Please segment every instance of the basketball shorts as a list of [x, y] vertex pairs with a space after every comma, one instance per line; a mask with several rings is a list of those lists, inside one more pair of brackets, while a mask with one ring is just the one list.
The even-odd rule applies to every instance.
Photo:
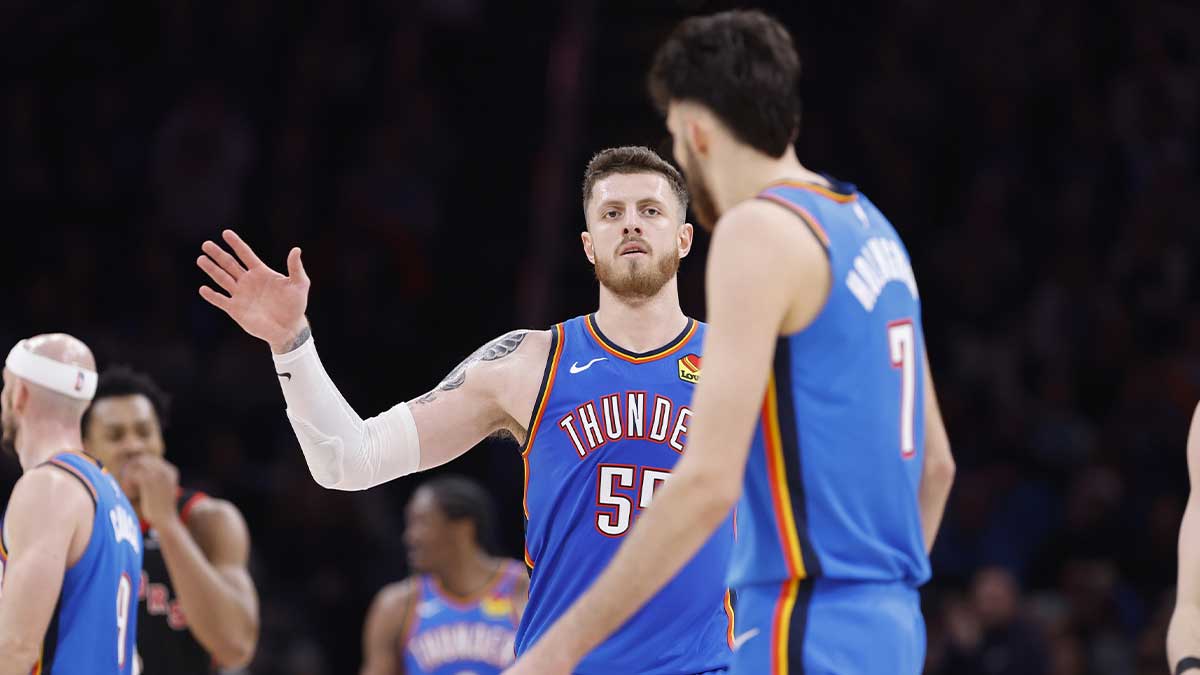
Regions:
[[784, 675], [790, 673], [809, 675], [918, 675], [922, 672], [926, 645], [925, 629], [917, 590], [905, 584], [852, 582], [818, 579], [774, 584], [744, 586], [736, 591], [734, 652], [729, 675]]

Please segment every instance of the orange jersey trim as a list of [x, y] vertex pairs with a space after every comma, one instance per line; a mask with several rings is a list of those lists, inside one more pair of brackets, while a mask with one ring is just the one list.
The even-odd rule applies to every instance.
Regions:
[[524, 561], [527, 567], [532, 571], [535, 566], [528, 551], [527, 544], [524, 548]]
[[723, 605], [727, 618], [727, 643], [731, 650], [734, 650], [735, 630], [735, 615], [732, 603], [731, 591], [727, 589], [724, 595]]
[[778, 415], [777, 384], [773, 374], [768, 384], [762, 416], [764, 444], [768, 477], [780, 543], [789, 574], [794, 579], [802, 579], [807, 576], [797, 532], [785, 467]]
[[87, 477], [79, 470], [70, 464], [57, 459], [51, 458], [47, 463], [69, 472], [78, 478], [89, 491], [94, 503], [98, 504], [98, 495], [95, 488]]
[[826, 249], [830, 247], [830, 240], [827, 233], [817, 220], [807, 209], [780, 196], [764, 192], [759, 195], [759, 198], [778, 204], [788, 209], [798, 216], [808, 227]]
[[859, 194], [853, 193], [848, 195], [831, 190], [823, 186], [808, 182], [788, 180], [783, 180], [771, 184], [769, 187], [784, 186], [805, 190], [826, 198], [830, 199], [840, 204], [848, 203], [857, 200]]
[[771, 675], [788, 675], [789, 668], [790, 625], [800, 581], [792, 578], [782, 584], [780, 594], [776, 604], [772, 625], [771, 652]]
[[99, 460], [84, 452], [79, 450], [67, 450], [58, 454], [70, 454], [79, 456], [100, 469], [106, 471], [105, 469]]
[[[565, 335], [562, 324], [556, 324], [554, 328], [553, 351], [549, 358], [547, 373], [536, 400], [536, 404], [525, 445], [521, 453], [524, 471], [522, 504], [525, 518], [529, 518], [527, 499], [530, 474], [529, 457], [551, 393], [558, 369], [559, 363], [564, 347]], [[527, 550], [525, 562], [529, 563]]]
[[586, 317], [585, 324], [589, 333], [599, 346], [611, 355], [628, 362], [638, 364], [645, 363], [665, 358], [679, 351], [694, 335], [699, 324], [693, 319], [689, 319], [689, 325], [684, 332], [662, 348], [640, 356], [633, 355], [607, 339], [598, 328], [593, 314]]

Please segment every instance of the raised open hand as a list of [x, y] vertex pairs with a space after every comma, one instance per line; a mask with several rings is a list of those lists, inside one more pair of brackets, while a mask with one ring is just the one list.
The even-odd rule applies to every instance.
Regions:
[[303, 267], [300, 248], [292, 248], [287, 257], [287, 275], [280, 274], [263, 263], [254, 252], [234, 231], [226, 229], [222, 233], [223, 239], [238, 257], [232, 255], [219, 245], [209, 240], [202, 244], [203, 254], [197, 260], [197, 265], [219, 286], [230, 295], [224, 295], [206, 286], [200, 286], [199, 293], [206, 301], [224, 311], [248, 333], [269, 343], [275, 352], [280, 353], [294, 348], [293, 341], [306, 326], [305, 313], [310, 282]]

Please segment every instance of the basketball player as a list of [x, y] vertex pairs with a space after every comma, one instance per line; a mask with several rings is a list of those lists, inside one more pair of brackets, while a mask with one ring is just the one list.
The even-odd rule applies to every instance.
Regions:
[[100, 377], [96, 395], [83, 420], [85, 450], [118, 476], [140, 519], [145, 542], [144, 563], [140, 573], [138, 653], [143, 672], [197, 675], [212, 673], [216, 667], [235, 668], [248, 664], [254, 655], [258, 632], [258, 605], [255, 587], [247, 569], [250, 538], [240, 511], [229, 502], [179, 487], [177, 469], [164, 459], [165, 446], [162, 431], [166, 418], [167, 396], [148, 376], [120, 366], [107, 369]]
[[928, 557], [950, 487], [953, 465], [926, 361], [918, 295], [907, 252], [887, 218], [853, 186], [810, 171], [800, 164], [791, 145], [799, 132], [798, 58], [786, 28], [759, 11], [736, 11], [685, 20], [659, 50], [650, 75], [651, 93], [665, 116], [702, 225], [714, 229], [707, 270], [709, 332], [689, 449], [670, 482], [596, 583], [512, 672], [563, 674], [656, 592], [704, 542], [736, 502], [737, 536], [729, 578], [737, 599], [738, 628], [731, 674], [802, 673], [916, 674], [922, 669], [925, 641], [917, 588], [931, 576]]
[[[583, 249], [600, 282], [599, 311], [558, 324], [548, 331], [517, 330], [487, 343], [451, 372], [435, 390], [364, 422], [341, 396], [318, 359], [304, 314], [309, 283], [296, 248], [289, 253], [287, 277], [270, 270], [234, 232], [226, 230], [223, 237], [241, 261], [213, 242], [205, 242], [198, 264], [229, 296], [202, 286], [201, 296], [230, 315], [245, 331], [271, 344], [291, 423], [315, 480], [324, 487], [359, 490], [452, 460], [492, 433], [506, 430], [521, 440], [525, 470], [526, 562], [532, 571], [529, 603], [517, 633], [517, 653], [524, 651], [591, 582], [667, 477], [684, 449], [691, 420], [690, 395], [700, 375], [700, 349], [703, 327], [680, 310], [676, 281], [679, 260], [690, 251], [694, 228], [684, 221], [688, 193], [679, 172], [646, 148], [615, 148], [596, 155], [585, 172]], [[700, 673], [725, 667], [729, 659], [727, 606], [723, 578], [733, 534], [728, 516], [724, 518], [696, 557], [651, 603], [578, 666], [585, 673]]]
[[0, 674], [132, 674], [137, 618], [135, 609], [142, 558], [142, 541], [132, 507], [115, 480], [93, 459], [82, 453], [80, 420], [96, 389], [95, 359], [86, 345], [67, 334], [48, 334], [22, 340], [7, 354], [0, 403], [3, 446], [15, 452], [23, 471], [10, 496], [0, 532]]
[[1191, 489], [1180, 528], [1179, 541], [1176, 601], [1167, 636], [1167, 650], [1169, 663], [1176, 675], [1200, 673], [1200, 489], [1200, 430], [1200, 406], [1196, 406], [1187, 440], [1187, 462]]
[[423, 675], [450, 674], [495, 675], [513, 661], [515, 634], [528, 595], [528, 577], [520, 562], [488, 555], [494, 507], [485, 490], [476, 483], [458, 476], [443, 476], [426, 483], [414, 493], [407, 506], [404, 538], [414, 576], [385, 587], [377, 594], [367, 617], [363, 638], [364, 662], [360, 675]]

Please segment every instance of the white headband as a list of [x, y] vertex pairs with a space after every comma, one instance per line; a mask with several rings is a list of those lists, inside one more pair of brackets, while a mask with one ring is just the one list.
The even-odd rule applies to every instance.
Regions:
[[26, 340], [21, 340], [11, 349], [4, 364], [14, 375], [63, 395], [80, 400], [91, 401], [96, 391], [98, 380], [98, 374], [92, 370], [62, 363], [37, 354], [26, 348]]

